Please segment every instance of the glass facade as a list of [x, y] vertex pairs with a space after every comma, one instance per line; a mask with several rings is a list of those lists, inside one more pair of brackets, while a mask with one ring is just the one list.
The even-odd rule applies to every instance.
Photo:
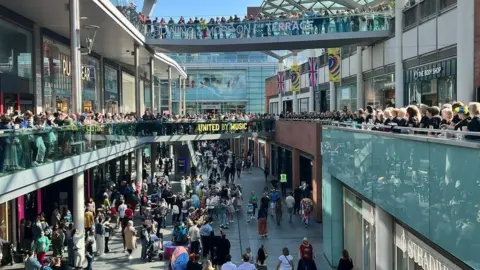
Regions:
[[0, 113], [11, 113], [15, 110], [21, 109], [24, 110], [33, 110], [33, 77], [32, 54], [32, 32], [19, 26], [0, 19], [0, 92], [2, 96], [2, 100], [0, 106]]
[[136, 112], [135, 108], [136, 104], [135, 89], [135, 77], [125, 72], [122, 72], [122, 102], [121, 111], [127, 113]]
[[[212, 109], [202, 109], [202, 105], [210, 105], [213, 103], [220, 103], [219, 113], [237, 111], [244, 112], [263, 113], [265, 109], [265, 80], [275, 74], [277, 66], [276, 60], [260, 52], [238, 52], [236, 53], [217, 53], [195, 54], [175, 54], [169, 55], [174, 59], [180, 63], [185, 65], [188, 76], [186, 83], [186, 90], [187, 112], [192, 113], [203, 113], [208, 112]], [[180, 99], [180, 92], [174, 86], [172, 98], [174, 105]]]
[[364, 82], [365, 100], [365, 106], [371, 106], [374, 108], [383, 109], [394, 106], [395, 102], [395, 81], [394, 74], [388, 74], [369, 79]]
[[445, 250], [471, 266], [480, 266], [480, 260], [476, 252], [480, 231], [477, 205], [480, 205], [480, 200], [477, 195], [480, 191], [478, 183], [470, 179], [477, 179], [480, 172], [478, 167], [472, 167], [468, 161], [478, 160], [478, 149], [444, 144], [439, 141], [420, 141], [381, 135], [373, 133], [358, 133], [330, 128], [322, 130], [323, 159], [323, 172], [335, 177], [384, 210]]

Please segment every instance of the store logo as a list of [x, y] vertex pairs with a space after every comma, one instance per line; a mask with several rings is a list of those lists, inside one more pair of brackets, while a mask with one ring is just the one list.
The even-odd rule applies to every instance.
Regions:
[[[63, 75], [67, 76], [71, 76], [72, 68], [71, 62], [69, 57], [64, 55], [61, 55], [60, 58], [62, 67], [62, 71]], [[90, 81], [91, 80], [90, 73], [90, 68], [85, 66], [82, 66], [81, 69], [81, 76], [82, 80], [86, 81]]]
[[407, 256], [415, 262], [425, 270], [451, 270], [449, 267], [436, 258], [427, 250], [421, 247], [424, 245], [418, 244], [412, 239], [410, 239], [403, 228], [400, 230], [402, 230], [399, 243], [397, 243], [397, 247], [403, 251], [403, 257], [407, 259]]
[[421, 70], [415, 70], [413, 73], [415, 81], [416, 80], [425, 76], [435, 75], [440, 73], [441, 72], [443, 68], [441, 67], [434, 67], [436, 68], [432, 68]]

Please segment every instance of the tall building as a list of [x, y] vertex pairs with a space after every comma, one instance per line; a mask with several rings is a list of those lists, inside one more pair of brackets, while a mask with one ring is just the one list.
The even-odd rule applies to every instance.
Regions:
[[[186, 83], [186, 112], [191, 114], [211, 112], [218, 112], [222, 113], [231, 112], [241, 112], [264, 113], [265, 90], [264, 89], [265, 79], [272, 76], [276, 73], [277, 61], [263, 53], [259, 52], [237, 52], [233, 53], [210, 53], [188, 54], [175, 54], [169, 55], [185, 68], [188, 76]], [[179, 87], [177, 82], [173, 87], [172, 106], [174, 114], [179, 111], [179, 107], [180, 91], [175, 90]]]

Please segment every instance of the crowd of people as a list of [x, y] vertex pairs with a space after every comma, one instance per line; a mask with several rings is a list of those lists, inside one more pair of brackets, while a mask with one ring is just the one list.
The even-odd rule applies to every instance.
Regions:
[[261, 14], [241, 17], [236, 15], [227, 17], [212, 17], [208, 18], [198, 17], [186, 19], [182, 16], [178, 20], [161, 18], [152, 18], [136, 11], [136, 6], [132, 3], [128, 5], [118, 5], [117, 8], [143, 33], [149, 37], [160, 39], [216, 39], [262, 37], [285, 35], [321, 34], [331, 32], [348, 32], [383, 30], [389, 29], [389, 19], [393, 12], [393, 7], [390, 3], [384, 2], [374, 6], [345, 10], [330, 11], [326, 9], [320, 9], [316, 10], [312, 8], [296, 12], [285, 12], [278, 16]]
[[[360, 128], [382, 131], [388, 131], [404, 133], [427, 134], [437, 136], [444, 136], [437, 132], [431, 132], [419, 130], [411, 130], [412, 128], [417, 129], [421, 129], [480, 132], [480, 103], [474, 102], [467, 104], [461, 102], [445, 103], [441, 107], [435, 106], [429, 106], [424, 104], [414, 105], [410, 105], [406, 107], [400, 108], [389, 107], [383, 110], [368, 106], [364, 109], [360, 109], [354, 112], [348, 111], [331, 111], [319, 113], [285, 114], [281, 114], [279, 118], [287, 119], [308, 120], [322, 120], [330, 124], [337, 124], [350, 126]], [[477, 141], [480, 137], [470, 134], [464, 136], [464, 138]], [[454, 137], [463, 139], [463, 135], [453, 133], [446, 137], [452, 138]]]

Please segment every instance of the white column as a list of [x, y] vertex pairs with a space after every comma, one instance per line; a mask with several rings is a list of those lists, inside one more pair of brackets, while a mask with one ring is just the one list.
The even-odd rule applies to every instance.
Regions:
[[[293, 101], [292, 108], [293, 113], [297, 113], [299, 112], [298, 105], [297, 92], [292, 92]], [[293, 65], [297, 65], [298, 67], [298, 55], [299, 54], [295, 53], [293, 55]]]
[[404, 107], [404, 97], [403, 62], [403, 10], [405, 6], [407, 0], [395, 0], [395, 107]]
[[184, 114], [188, 113], [186, 111], [186, 79], [182, 79], [182, 83], [183, 95], [183, 110]]
[[149, 176], [153, 177], [156, 172], [156, 167], [157, 155], [158, 143], [152, 143], [151, 146], [151, 175]]
[[182, 81], [181, 76], [179, 76], [178, 83], [179, 99], [177, 104], [178, 110], [178, 114], [181, 115], [183, 114], [183, 96], [182, 85]]
[[336, 94], [335, 83], [332, 81], [330, 81], [330, 102], [329, 111], [335, 111], [336, 109]]
[[474, 71], [474, 21], [475, 1], [470, 0], [468, 1], [458, 1], [457, 4], [457, 68], [457, 100], [466, 103], [468, 103], [475, 100]]
[[137, 149], [136, 150], [136, 154], [135, 158], [136, 166], [136, 183], [141, 183], [143, 179], [142, 180], [143, 162], [143, 149], [141, 148]]
[[363, 80], [362, 61], [362, 53], [363, 49], [360, 45], [357, 48], [357, 110], [361, 108], [365, 108], [365, 101], [364, 84]]
[[[80, 39], [80, 11], [79, 0], [70, 0], [70, 28], [71, 36], [70, 45], [71, 60], [72, 75], [71, 73], [72, 93], [71, 98], [72, 104], [71, 113], [79, 113], [83, 112], [82, 99], [81, 68], [81, 55], [80, 48], [81, 50]], [[56, 106], [56, 100], [53, 101]], [[53, 109], [57, 108], [55, 106]]]
[[141, 101], [140, 80], [139, 55], [139, 48], [138, 44], [134, 44], [134, 72], [135, 92], [135, 99], [136, 115], [140, 117], [142, 116], [141, 105]]
[[150, 57], [149, 65], [150, 81], [150, 98], [151, 106], [150, 110], [153, 114], [155, 110], [155, 102], [154, 83], [154, 58], [152, 57]]
[[[283, 93], [279, 92], [278, 95], [279, 101], [278, 106], [278, 110], [277, 114], [279, 115], [283, 113], [283, 98], [282, 100]], [[283, 60], [279, 60], [278, 65], [278, 72], [283, 72], [284, 70]]]
[[172, 115], [172, 81], [171, 66], [168, 66], [167, 72], [168, 74], [168, 106], [169, 114]]
[[84, 235], [85, 231], [84, 220], [85, 205], [84, 192], [84, 172], [82, 171], [72, 176], [73, 188], [73, 221], [77, 234], [76, 234], [78, 241], [79, 250], [75, 257], [81, 260], [75, 260], [76, 264], [81, 263], [80, 265], [85, 265], [86, 262], [85, 257], [85, 239]]
[[[314, 106], [315, 102], [315, 92], [314, 92], [318, 85], [318, 80], [317, 81], [317, 85], [309, 87], [309, 96], [308, 111], [310, 112], [314, 112], [315, 110]], [[316, 53], [315, 49], [311, 49], [310, 52], [310, 57], [312, 57], [316, 58]], [[317, 78], [318, 79], [318, 75]]]
[[393, 217], [381, 208], [377, 206], [375, 209], [375, 223], [376, 245], [375, 249], [376, 255], [376, 269], [381, 270], [388, 270], [393, 269], [393, 264], [394, 260], [393, 253], [394, 242], [393, 227], [394, 223], [393, 221]]

